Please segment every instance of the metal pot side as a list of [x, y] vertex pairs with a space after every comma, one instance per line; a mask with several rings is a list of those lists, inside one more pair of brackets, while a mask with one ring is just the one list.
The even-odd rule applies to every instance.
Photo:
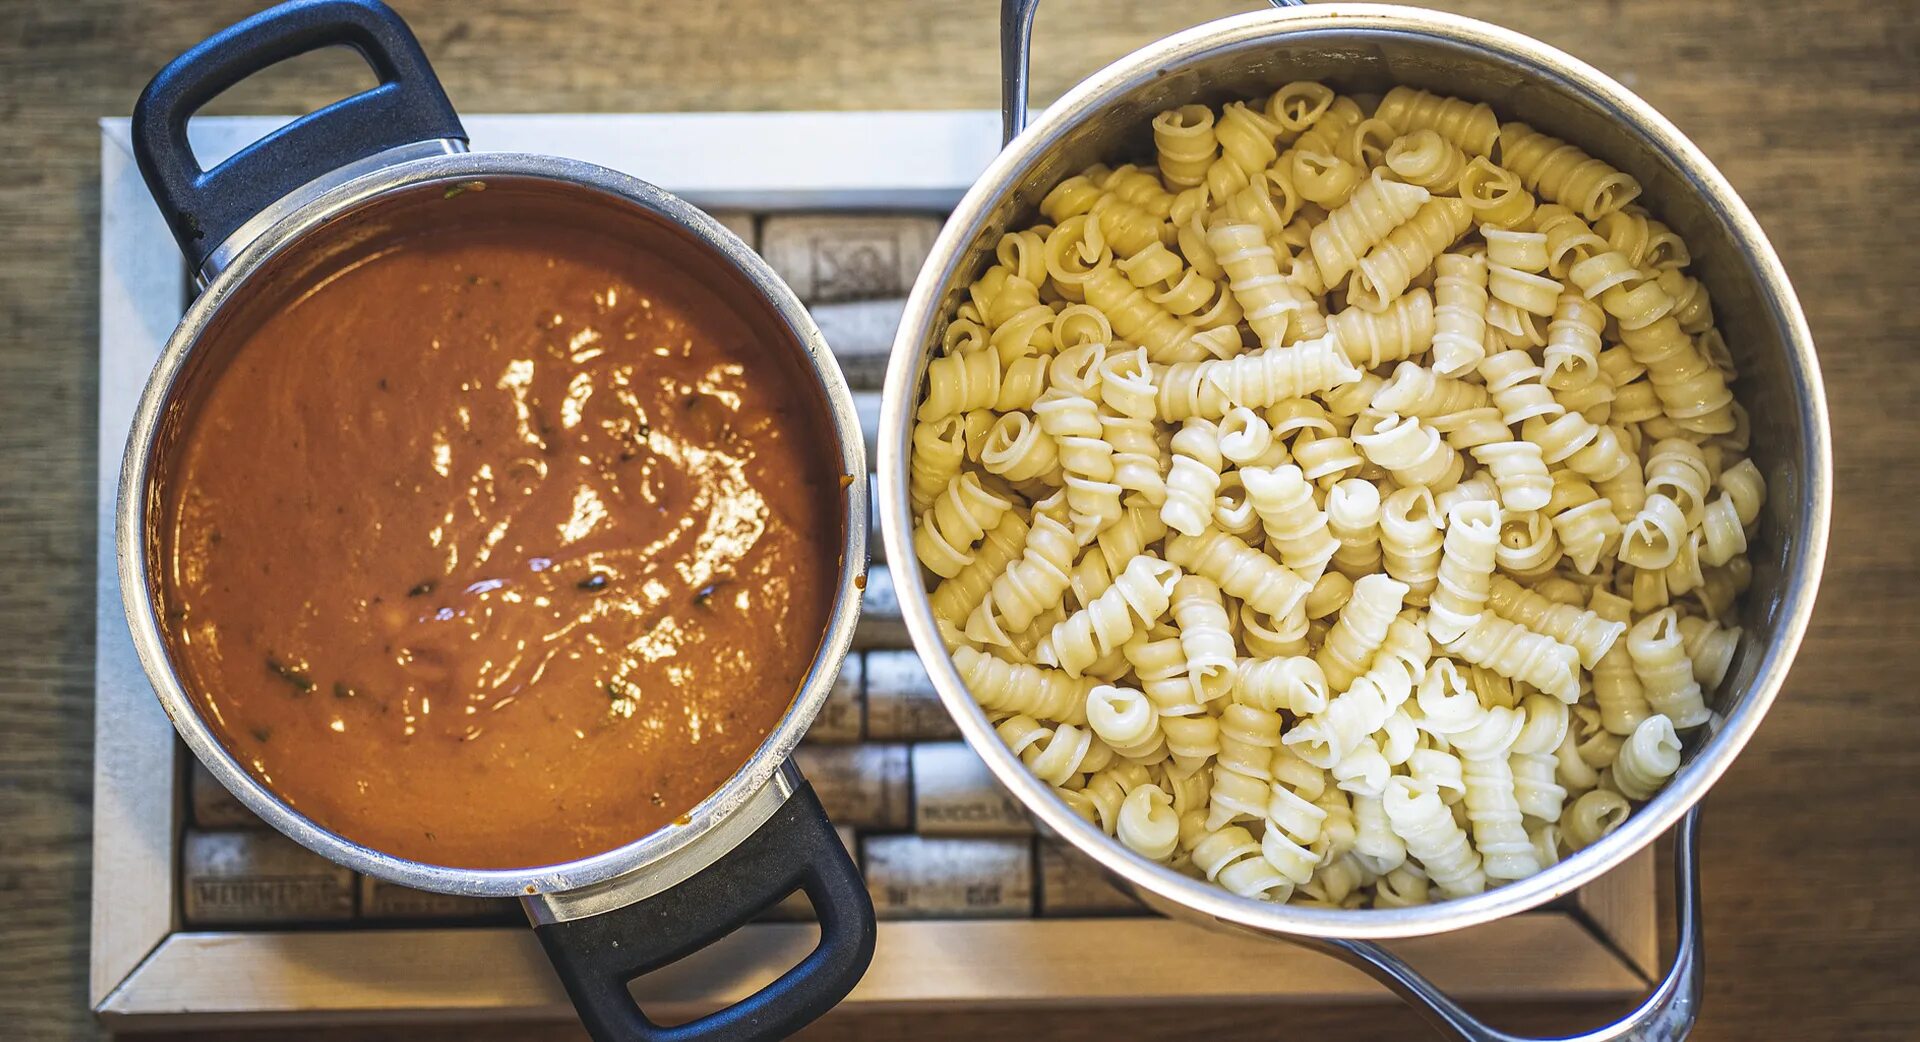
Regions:
[[1472, 897], [1405, 909], [1335, 910], [1287, 906], [1243, 898], [1138, 857], [1071, 812], [1005, 748], [960, 679], [938, 635], [925, 589], [917, 581], [898, 584], [902, 612], [941, 697], [971, 745], [1046, 827], [1065, 837], [1161, 912], [1210, 924], [1301, 938], [1384, 939], [1464, 928], [1540, 905], [1580, 887], [1647, 846], [1701, 799], [1753, 733], [1781, 686], [1809, 622], [1828, 537], [1832, 469], [1826, 401], [1810, 331], [1780, 262], [1749, 210], [1707, 158], [1651, 106], [1592, 67], [1528, 37], [1471, 19], [1406, 7], [1336, 3], [1254, 13], [1208, 23], [1156, 42], [1097, 72], [1054, 103], [990, 165], [942, 231], [909, 299], [888, 371], [878, 444], [881, 525], [889, 560], [914, 561], [907, 487], [912, 417], [943, 323], [1004, 232], [1035, 215], [1038, 200], [1052, 185], [1089, 164], [1152, 156], [1150, 119], [1175, 104], [1248, 98], [1294, 80], [1322, 80], [1344, 92], [1379, 92], [1401, 83], [1493, 104], [1503, 119], [1518, 119], [1571, 142], [1637, 177], [1646, 189], [1641, 202], [1687, 239], [1741, 373], [1735, 392], [1753, 417], [1753, 455], [1767, 478], [1769, 495], [1751, 555], [1755, 579], [1742, 607], [1743, 641], [1704, 733], [1691, 737], [1682, 768], [1668, 786], [1606, 838], [1540, 874]]
[[[168, 341], [141, 397], [122, 464], [117, 515], [118, 570], [124, 605], [136, 650], [162, 704], [188, 746], [251, 811], [305, 847], [357, 871], [414, 888], [474, 896], [560, 895], [620, 878], [628, 901], [692, 875], [730, 848], [731, 843], [696, 843], [734, 816], [728, 834], [759, 824], [793, 789], [782, 767], [824, 703], [852, 640], [864, 580], [869, 509], [867, 483], [856, 479], [843, 490], [839, 566], [833, 611], [808, 674], [785, 714], [748, 762], [677, 823], [602, 854], [554, 865], [500, 871], [453, 868], [393, 857], [325, 829], [290, 807], [235, 760], [202, 718], [169, 661], [155, 609], [150, 574], [155, 543], [148, 530], [158, 457], [180, 402], [203, 363], [204, 334], [230, 307], [245, 301], [249, 279], [277, 258], [294, 254], [335, 224], [400, 193], [493, 179], [548, 184], [648, 219], [684, 236], [721, 266], [737, 271], [744, 286], [802, 349], [829, 410], [840, 472], [857, 476], [867, 472], [863, 441], [849, 390], [816, 325], [793, 293], [749, 247], [703, 212], [646, 182], [593, 164], [547, 156], [434, 149], [325, 178], [283, 200], [215, 253], [203, 275], [206, 285]], [[634, 875], [650, 870], [673, 877], [651, 887]], [[665, 867], [662, 860], [682, 850], [688, 855]]]

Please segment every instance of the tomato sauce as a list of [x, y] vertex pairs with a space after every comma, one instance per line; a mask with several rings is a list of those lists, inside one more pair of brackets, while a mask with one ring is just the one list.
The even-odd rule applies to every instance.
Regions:
[[183, 683], [234, 757], [290, 804], [324, 827], [388, 854], [457, 868], [530, 868], [603, 852], [668, 825], [734, 774], [777, 724], [809, 671], [830, 615], [841, 546], [841, 475], [823, 395], [789, 334], [740, 286], [716, 286], [682, 255], [583, 220], [540, 219], [531, 188], [436, 200], [423, 211], [459, 219], [402, 220], [360, 229], [357, 239], [270, 279], [272, 299], [210, 334], [232, 339], [195, 408], [182, 411], [161, 473], [155, 578], [165, 639]]

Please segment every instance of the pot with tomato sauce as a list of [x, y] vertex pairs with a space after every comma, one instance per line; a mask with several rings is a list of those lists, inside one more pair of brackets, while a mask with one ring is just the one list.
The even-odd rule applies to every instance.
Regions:
[[[184, 741], [245, 804], [295, 840], [351, 868], [409, 886], [460, 894], [519, 897], [589, 1029], [599, 1038], [778, 1038], [820, 1015], [856, 983], [873, 953], [873, 912], [856, 869], [788, 755], [822, 705], [851, 640], [865, 564], [866, 465], [850, 396], [815, 327], [789, 289], [739, 240], [682, 200], [618, 172], [560, 158], [466, 152], [464, 131], [405, 24], [374, 0], [323, 0], [279, 6], [213, 37], [162, 70], [135, 107], [136, 156], [203, 287], [155, 367], [129, 438], [120, 487], [120, 579], [136, 649]], [[780, 979], [742, 1002], [682, 1026], [659, 1028], [632, 1001], [628, 981], [702, 947], [800, 889], [821, 917], [820, 947]], [[289, 124], [209, 171], [185, 145], [184, 122], [200, 104], [244, 76], [297, 53], [342, 44], [360, 51], [382, 85]]]

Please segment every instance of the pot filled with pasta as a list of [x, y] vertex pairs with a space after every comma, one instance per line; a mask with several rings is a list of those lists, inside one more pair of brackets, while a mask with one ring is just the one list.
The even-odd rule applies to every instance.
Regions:
[[953, 213], [910, 297], [890, 366], [879, 439], [880, 519], [898, 584], [910, 634], [966, 738], [1028, 809], [1158, 911], [1317, 946], [1371, 972], [1461, 1038], [1510, 1038], [1473, 1018], [1376, 941], [1470, 927], [1567, 895], [1675, 827], [1680, 953], [1652, 996], [1625, 1019], [1586, 1037], [1679, 1037], [1692, 1025], [1701, 982], [1696, 805], [1748, 739], [1779, 689], [1808, 622], [1825, 548], [1832, 476], [1824, 396], [1807, 324], [1775, 254], [1745, 206], [1704, 155], [1651, 107], [1599, 72], [1537, 41], [1470, 19], [1400, 7], [1334, 4], [1260, 12], [1199, 26], [1135, 52], [1080, 83], [1023, 130], [1030, 0], [1007, 0], [1003, 23], [1008, 145]]

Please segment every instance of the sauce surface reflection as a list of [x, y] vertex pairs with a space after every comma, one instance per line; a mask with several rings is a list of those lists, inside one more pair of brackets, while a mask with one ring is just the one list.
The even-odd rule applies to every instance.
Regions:
[[305, 815], [358, 842], [403, 857], [462, 867], [525, 867], [594, 854], [654, 831], [685, 812], [733, 773], [779, 720], [810, 665], [830, 611], [839, 537], [838, 469], [813, 382], [792, 357], [672, 263], [586, 231], [503, 224], [426, 232], [343, 265], [249, 331], [176, 446], [165, 485], [160, 582], [164, 631], [188, 688], [233, 754]]

